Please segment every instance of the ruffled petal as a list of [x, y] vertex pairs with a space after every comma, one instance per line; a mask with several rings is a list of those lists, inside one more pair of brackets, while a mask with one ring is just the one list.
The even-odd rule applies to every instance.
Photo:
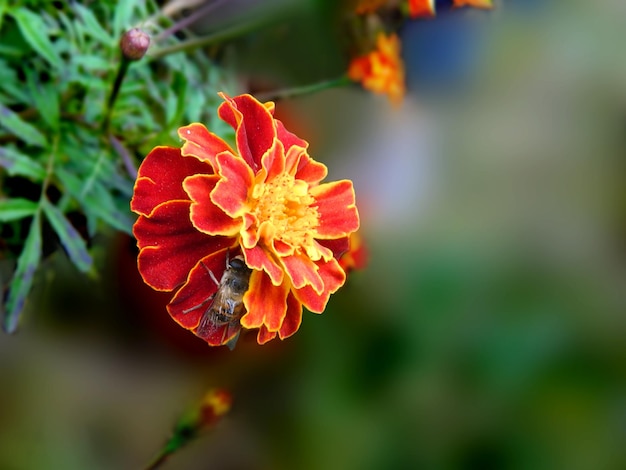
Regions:
[[186, 176], [197, 174], [209, 174], [213, 173], [212, 167], [193, 158], [182, 157], [180, 149], [166, 147], [155, 147], [146, 157], [139, 168], [132, 199], [130, 205], [131, 210], [139, 214], [147, 216], [160, 204], [172, 200], [187, 200], [188, 196], [183, 189], [182, 182]]
[[221, 178], [220, 179], [211, 193], [211, 200], [227, 214], [233, 218], [243, 216], [245, 211], [249, 188], [253, 187], [254, 179], [254, 175], [248, 165], [240, 158], [228, 153], [223, 153], [218, 156], [216, 160], [217, 168]]
[[189, 219], [190, 201], [173, 201], [159, 205], [152, 213], [151, 217], [140, 216], [133, 228], [133, 233], [137, 239], [140, 252], [138, 256], [138, 268], [145, 282], [156, 290], [167, 291], [172, 290], [184, 282], [190, 270], [198, 261], [211, 253], [228, 246], [232, 243], [232, 238], [222, 237], [210, 237], [199, 231], [194, 227]]
[[217, 346], [225, 344], [239, 333], [241, 326], [237, 323], [221, 325], [216, 325], [210, 321], [210, 317], [205, 317], [211, 305], [214, 295], [218, 288], [218, 284], [211, 277], [210, 271], [217, 280], [221, 278], [226, 266], [226, 256], [227, 250], [222, 250], [203, 259], [193, 268], [186, 283], [177, 293], [167, 307], [172, 318], [185, 328], [193, 330], [196, 335], [212, 346]]
[[262, 168], [265, 170], [263, 180], [268, 181], [284, 173], [285, 167], [285, 158], [283, 146], [281, 142], [276, 139], [273, 144], [263, 156], [262, 159]]
[[274, 258], [271, 253], [267, 251], [260, 246], [257, 245], [249, 249], [244, 247], [242, 251], [243, 251], [246, 263], [250, 268], [265, 271], [272, 281], [273, 285], [277, 286], [283, 283], [284, 272], [282, 267]]
[[268, 342], [272, 340], [276, 337], [278, 333], [276, 331], [272, 332], [268, 330], [265, 326], [262, 326], [259, 330], [257, 336], [257, 343], [260, 345], [266, 344]]
[[235, 129], [237, 146], [240, 156], [248, 163], [255, 173], [261, 166], [261, 158], [273, 143], [276, 136], [276, 131], [272, 114], [266, 107], [250, 95], [246, 94], [231, 98], [220, 92], [221, 97], [225, 99], [218, 109], [218, 116]]
[[201, 161], [206, 162], [215, 168], [215, 156], [223, 152], [235, 153], [228, 144], [219, 137], [209, 131], [203, 124], [197, 123], [192, 124], [179, 128], [178, 133], [179, 137], [185, 141], [181, 149], [182, 155], [192, 156]]
[[219, 207], [214, 204], [210, 196], [211, 193], [218, 183], [219, 179], [218, 175], [196, 175], [187, 177], [184, 182], [183, 187], [193, 202], [190, 211], [190, 217], [193, 224], [198, 230], [209, 235], [235, 236], [241, 230], [241, 219], [234, 219], [228, 215]]
[[226, 266], [226, 257], [227, 249], [222, 249], [209, 255], [197, 260], [197, 262], [191, 271], [184, 285], [180, 288], [172, 299], [167, 307], [169, 313], [180, 325], [187, 329], [193, 329], [197, 327], [201, 318], [210, 305], [213, 296], [217, 290], [218, 286], [209, 273], [209, 269], [214, 275], [219, 282]]
[[243, 301], [246, 308], [247, 312], [241, 319], [241, 325], [246, 328], [258, 328], [263, 325], [270, 331], [275, 332], [279, 330], [283, 322], [287, 308], [287, 296], [289, 292], [289, 283], [285, 283], [279, 286], [275, 286], [267, 275], [261, 271], [253, 271], [250, 279], [249, 288], [244, 297]]
[[310, 285], [316, 293], [320, 294], [324, 288], [324, 283], [317, 271], [318, 269], [317, 265], [307, 256], [303, 254], [297, 254], [281, 258], [287, 274], [291, 280], [293, 287], [297, 289], [304, 287], [306, 285]]
[[340, 257], [351, 249], [350, 236], [340, 237], [342, 238], [323, 240], [319, 240], [318, 243], [323, 246], [331, 250], [333, 257], [339, 259]]
[[409, 0], [408, 4], [409, 8], [409, 14], [411, 18], [426, 17], [431, 18], [435, 16], [436, 12], [435, 0]]
[[355, 198], [354, 189], [351, 181], [347, 180], [322, 184], [310, 189], [310, 194], [314, 197], [316, 201], [314, 205], [317, 207], [319, 215], [319, 224], [316, 230], [316, 238], [325, 239], [331, 239], [346, 236], [350, 233], [357, 230], [359, 226], [359, 217], [355, 202]]
[[286, 130], [283, 124], [280, 120], [275, 119], [274, 121], [276, 127], [277, 137], [282, 143], [284, 147], [286, 153], [292, 148], [290, 147], [296, 146], [304, 149], [308, 148], [308, 142], [298, 137], [294, 134]]
[[241, 236], [241, 241], [242, 247], [250, 249], [257, 245], [260, 235], [255, 228], [258, 222], [257, 218], [253, 214], [247, 213], [243, 215], [243, 218]]
[[296, 299], [292, 293], [290, 293], [287, 298], [287, 312], [279, 331], [280, 339], [284, 339], [294, 334], [300, 327], [302, 319], [302, 304]]
[[344, 284], [346, 276], [336, 259], [332, 259], [329, 261], [318, 264], [319, 268], [318, 272], [324, 281], [324, 290], [319, 294], [315, 292], [311, 286], [306, 286], [300, 289], [294, 289], [293, 292], [296, 298], [309, 310], [316, 313], [321, 313], [325, 308], [331, 294], [335, 292]]
[[328, 171], [326, 166], [323, 164], [315, 161], [310, 158], [304, 149], [297, 147], [291, 147], [286, 156], [286, 165], [287, 171], [297, 179], [302, 180], [312, 185], [316, 185], [327, 176]]

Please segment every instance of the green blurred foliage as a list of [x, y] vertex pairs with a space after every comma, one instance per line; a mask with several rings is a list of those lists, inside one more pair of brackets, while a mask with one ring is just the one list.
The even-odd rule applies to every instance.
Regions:
[[[115, 230], [130, 234], [134, 218], [128, 208], [138, 163], [154, 146], [172, 144], [178, 141], [176, 130], [183, 123], [199, 121], [212, 125], [219, 91], [230, 88], [224, 84], [225, 72], [215, 67], [208, 56], [197, 51], [175, 53], [131, 64], [118, 93], [114, 89], [117, 77], [126, 70], [119, 48], [121, 33], [137, 25], [145, 26], [154, 36], [172, 24], [172, 20], [161, 16], [154, 2], [134, 0], [126, 2], [5, 2], [0, 10], [0, 151], [1, 179], [0, 208], [2, 256], [7, 272], [16, 264], [10, 283], [5, 277], [2, 288], [8, 292], [4, 306], [4, 329], [10, 333], [15, 330], [40, 262], [60, 245], [80, 271], [95, 273], [87, 245], [95, 236]], [[157, 51], [180, 44], [185, 34], [175, 37], [165, 35], [151, 46]], [[215, 130], [229, 133], [215, 123]], [[43, 246], [39, 239], [45, 233]]]

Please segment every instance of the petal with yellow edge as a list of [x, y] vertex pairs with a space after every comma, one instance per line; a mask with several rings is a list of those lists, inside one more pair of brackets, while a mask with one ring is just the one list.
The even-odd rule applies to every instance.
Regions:
[[258, 328], [264, 325], [271, 331], [278, 331], [283, 321], [287, 307], [287, 296], [289, 292], [289, 284], [285, 283], [276, 287], [265, 273], [258, 271], [254, 271], [250, 278], [249, 288], [243, 299], [247, 312], [241, 319], [241, 325], [246, 328]]
[[345, 236], [359, 228], [359, 215], [356, 207], [354, 190], [352, 182], [347, 180], [337, 182], [327, 183], [311, 188], [310, 193], [315, 200], [314, 207], [316, 207], [319, 215], [319, 224], [316, 229], [317, 233], [316, 237], [323, 239], [328, 238], [332, 239]]
[[210, 195], [213, 190], [220, 179], [218, 175], [206, 175], [201, 174], [187, 177], [183, 183], [183, 187], [193, 202], [190, 209], [190, 217], [194, 226], [200, 231], [210, 235], [235, 236], [241, 229], [241, 219], [234, 219], [228, 215], [219, 207], [215, 205], [211, 199]]
[[192, 156], [201, 161], [207, 162], [213, 167], [215, 167], [215, 157], [220, 153], [228, 151], [232, 153], [234, 152], [227, 143], [217, 136], [209, 131], [205, 126], [199, 123], [195, 123], [179, 128], [178, 134], [185, 142], [181, 149], [182, 154], [186, 156]]

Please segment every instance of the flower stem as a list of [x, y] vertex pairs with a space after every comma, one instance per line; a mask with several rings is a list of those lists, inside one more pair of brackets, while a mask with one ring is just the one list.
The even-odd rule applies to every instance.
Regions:
[[182, 415], [179, 419], [175, 426], [171, 436], [149, 464], [145, 468], [145, 470], [154, 470], [158, 468], [173, 454], [193, 440], [203, 432], [213, 429], [221, 419], [230, 409], [232, 397], [228, 391], [221, 389], [211, 389], [204, 396], [199, 404]]
[[257, 20], [244, 23], [240, 25], [234, 26], [209, 35], [192, 39], [169, 46], [160, 48], [153, 52], [148, 54], [151, 59], [158, 59], [170, 54], [194, 49], [200, 47], [218, 43], [231, 38], [236, 37], [249, 32], [259, 26], [261, 22]]
[[351, 84], [353, 82], [346, 76], [344, 75], [337, 78], [299, 87], [290, 88], [268, 92], [260, 93], [255, 96], [259, 101], [270, 101], [295, 97], [314, 93], [328, 89], [344, 86]]
[[103, 131], [108, 131], [112, 110], [114, 106], [116, 100], [119, 94], [123, 80], [128, 70], [131, 60], [122, 55], [115, 80], [108, 100], [102, 127]]
[[180, 20], [168, 28], [157, 35], [154, 42], [159, 42], [177, 32], [189, 26], [194, 23], [199, 19], [209, 14], [213, 10], [223, 4], [227, 0], [215, 0], [214, 2], [206, 4], [199, 8], [187, 17]]

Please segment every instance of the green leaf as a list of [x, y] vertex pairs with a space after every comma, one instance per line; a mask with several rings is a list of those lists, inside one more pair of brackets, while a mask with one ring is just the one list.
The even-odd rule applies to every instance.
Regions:
[[7, 9], [8, 0], [0, 0], [0, 29], [1, 29], [4, 16], [5, 13]]
[[59, 97], [56, 88], [52, 82], [45, 83], [41, 83], [35, 73], [30, 70], [26, 70], [27, 78], [29, 89], [34, 105], [47, 124], [54, 130], [58, 130], [59, 126], [59, 118], [60, 114], [59, 105]]
[[8, 295], [5, 307], [5, 315], [3, 323], [4, 330], [8, 333], [12, 333], [16, 330], [19, 318], [24, 306], [27, 296], [31, 289], [35, 272], [40, 262], [42, 247], [40, 213], [37, 211], [32, 220], [28, 235], [24, 244], [23, 250], [18, 259], [17, 266], [9, 287]]
[[21, 153], [14, 149], [9, 147], [0, 147], [0, 166], [4, 167], [10, 176], [22, 176], [30, 178], [36, 181], [43, 181], [46, 175], [46, 170], [36, 161], [30, 157]]
[[[179, 72], [175, 72], [172, 87], [172, 94], [175, 99], [175, 109], [171, 109], [172, 104], [168, 101], [166, 110], [167, 122], [167, 128], [175, 127], [179, 127], [180, 121], [185, 111], [186, 103], [188, 100], [186, 99], [187, 93], [187, 80], [183, 74]], [[168, 95], [168, 97], [172, 95]]]
[[45, 197], [42, 202], [42, 208], [48, 220], [58, 236], [62, 245], [70, 259], [81, 272], [88, 272], [92, 265], [92, 259], [87, 250], [85, 242], [81, 236], [58, 208], [52, 205]]
[[15, 198], [9, 199], [0, 200], [0, 222], [8, 222], [30, 216], [34, 215], [38, 208], [38, 204], [35, 202], [27, 199], [19, 198]]
[[47, 34], [49, 28], [39, 15], [23, 7], [11, 10], [11, 14], [15, 19], [24, 38], [34, 50], [56, 68], [61, 68], [62, 64], [62, 60], [55, 49]]
[[22, 140], [29, 144], [42, 147], [46, 147], [47, 143], [45, 137], [38, 129], [29, 123], [21, 119], [18, 115], [8, 108], [0, 104], [0, 125]]
[[106, 71], [113, 68], [114, 64], [104, 58], [93, 55], [75, 55], [72, 59], [73, 62], [79, 66], [83, 67], [87, 72], [99, 72]]
[[79, 178], [62, 168], [58, 168], [55, 172], [67, 190], [77, 201], [83, 208], [87, 216], [96, 216], [114, 228], [129, 234], [133, 233], [132, 232], [133, 219], [130, 215], [130, 211], [124, 212], [117, 207], [109, 191], [98, 182], [93, 184], [88, 192], [84, 192], [84, 184]]
[[118, 2], [115, 9], [115, 13], [113, 21], [113, 37], [121, 37], [121, 34], [132, 24], [133, 20], [133, 11], [135, 8], [136, 0], [129, 0], [122, 2]]
[[72, 8], [74, 8], [85, 26], [86, 26], [84, 32], [105, 45], [110, 45], [113, 43], [113, 39], [106, 30], [102, 27], [93, 13], [93, 12], [86, 7], [78, 3], [74, 3]]

